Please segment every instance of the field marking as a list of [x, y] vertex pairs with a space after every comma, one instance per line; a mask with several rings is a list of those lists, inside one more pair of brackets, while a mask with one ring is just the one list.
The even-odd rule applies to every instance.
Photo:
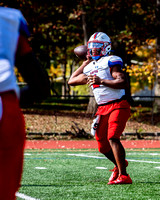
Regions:
[[22, 193], [17, 192], [16, 195], [16, 196], [21, 198], [25, 200], [39, 200], [41, 199], [37, 199], [26, 195]]
[[160, 164], [160, 162], [152, 161], [151, 161], [137, 160], [127, 159], [129, 161], [134, 162], [138, 162], [147, 163], [151, 163], [154, 164], [152, 163], [159, 164]]
[[96, 167], [96, 169], [108, 169], [105, 167]]
[[91, 156], [83, 154], [66, 154], [68, 155], [82, 157], [86, 157], [100, 159], [106, 159], [106, 157], [95, 156]]
[[[105, 157], [91, 156], [83, 154], [66, 154], [69, 155], [73, 156], [86, 157], [90, 158], [103, 159], [108, 159]], [[153, 163], [160, 164], [160, 162], [153, 161], [149, 161], [139, 160], [127, 159], [128, 161], [135, 162], [149, 163]]]
[[29, 156], [42, 155], [59, 155], [59, 153], [53, 153], [55, 152], [51, 153], [53, 152], [49, 153], [38, 153], [34, 152], [32, 153], [24, 153], [24, 156]]
[[148, 155], [155, 156], [160, 155], [160, 153], [149, 153], [145, 152], [147, 153], [137, 152], [127, 152], [127, 155]]
[[157, 169], [160, 169], [159, 165], [158, 167], [154, 167]]
[[30, 153], [24, 153], [24, 155], [33, 155]]
[[[57, 152], [59, 153], [55, 152], [53, 152], [47, 153], [49, 152], [45, 153], [40, 153], [34, 152], [32, 153], [24, 153], [25, 156], [42, 155], [57, 155], [61, 154], [61, 152]], [[155, 156], [160, 155], [160, 153], [154, 153], [140, 152], [127, 152], [127, 155], [148, 155]]]
[[35, 167], [35, 169], [48, 169], [45, 167]]

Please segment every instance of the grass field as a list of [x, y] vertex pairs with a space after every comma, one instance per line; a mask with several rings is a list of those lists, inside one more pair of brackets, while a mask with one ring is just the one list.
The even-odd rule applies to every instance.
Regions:
[[160, 200], [160, 151], [156, 150], [148, 151], [150, 150], [138, 150], [134, 151], [126, 150], [126, 156], [129, 162], [127, 169], [134, 183], [130, 185], [107, 185], [111, 172], [108, 170], [114, 167], [106, 158], [95, 150], [25, 150], [25, 156], [24, 169], [21, 188], [17, 194], [17, 199], [19, 200], [23, 199], [28, 200], [91, 200], [142, 200]]

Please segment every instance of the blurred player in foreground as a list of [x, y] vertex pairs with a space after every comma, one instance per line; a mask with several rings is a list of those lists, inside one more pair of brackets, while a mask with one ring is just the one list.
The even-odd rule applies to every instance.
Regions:
[[101, 32], [97, 32], [92, 35], [89, 40], [87, 44], [88, 52], [87, 59], [71, 76], [68, 83], [73, 86], [77, 85], [88, 84], [93, 90], [94, 96], [96, 101], [98, 105], [98, 109], [96, 115], [97, 117], [94, 123], [98, 124], [95, 135], [98, 145], [99, 151], [115, 164], [112, 175], [109, 179], [108, 184], [131, 184], [132, 181], [126, 170], [128, 163], [125, 159], [125, 151], [120, 141], [120, 137], [125, 127], [127, 121], [130, 116], [130, 106], [128, 102], [125, 94], [125, 90], [128, 86], [128, 84], [124, 73], [122, 69], [123, 67], [123, 62], [121, 58], [117, 56], [110, 56], [109, 54], [111, 50], [111, 40], [105, 33]]
[[[20, 101], [23, 105], [26, 103], [30, 103], [41, 99], [48, 96], [50, 91], [48, 78], [46, 72], [42, 68], [37, 60], [33, 54], [28, 42], [28, 38], [29, 34], [27, 25], [26, 21], [20, 11], [12, 8], [0, 7], [0, 200], [15, 200], [15, 193], [18, 191], [20, 184], [23, 166], [23, 156], [25, 141], [25, 124], [24, 120], [23, 115], [20, 108]], [[28, 84], [21, 92], [16, 83], [16, 77], [14, 73], [14, 68], [15, 64], [17, 66], [22, 75], [24, 79]]]

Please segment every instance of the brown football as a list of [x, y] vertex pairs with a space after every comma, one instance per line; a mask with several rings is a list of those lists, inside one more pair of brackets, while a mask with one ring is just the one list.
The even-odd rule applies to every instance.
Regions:
[[77, 47], [74, 49], [74, 52], [75, 54], [78, 58], [83, 59], [88, 59], [86, 58], [87, 52], [87, 46], [85, 45], [81, 45]]

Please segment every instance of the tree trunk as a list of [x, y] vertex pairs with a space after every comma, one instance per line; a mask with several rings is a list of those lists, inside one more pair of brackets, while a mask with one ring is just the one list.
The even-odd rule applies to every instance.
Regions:
[[86, 18], [86, 14], [83, 10], [82, 17], [82, 25], [84, 36], [84, 45], [87, 45], [88, 38], [87, 31]]
[[90, 92], [91, 98], [90, 96], [89, 102], [87, 108], [87, 113], [91, 113], [93, 116], [96, 112], [97, 108], [97, 104], [93, 95], [92, 89], [90, 87]]
[[[84, 44], [86, 45], [88, 40], [87, 29], [86, 18], [86, 14], [84, 10], [83, 9], [82, 16], [82, 25], [84, 36]], [[94, 97], [90, 97], [89, 102], [87, 108], [87, 113], [92, 113], [94, 116], [94, 114], [96, 111], [97, 106], [95, 105], [97, 105]], [[91, 88], [90, 91], [90, 95], [93, 96], [93, 93]]]
[[66, 91], [67, 93], [66, 88], [66, 63], [64, 63], [63, 66], [63, 79], [62, 92], [63, 97], [66, 98]]

